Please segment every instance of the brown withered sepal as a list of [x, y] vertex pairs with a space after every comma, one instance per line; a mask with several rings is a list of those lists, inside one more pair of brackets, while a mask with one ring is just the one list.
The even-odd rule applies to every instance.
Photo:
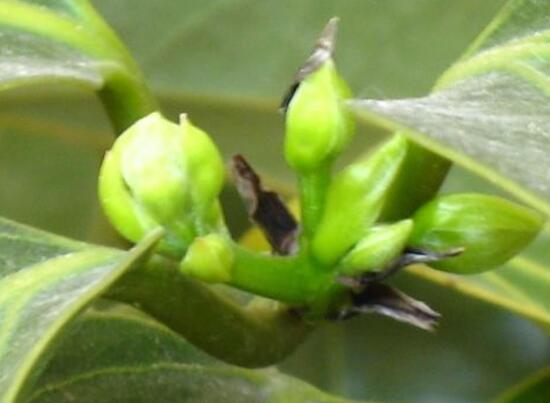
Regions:
[[299, 229], [298, 223], [276, 192], [265, 190], [258, 175], [242, 155], [235, 155], [232, 160], [232, 168], [238, 192], [244, 201], [251, 221], [259, 227], [266, 237], [272, 248], [274, 253], [280, 255], [291, 255], [297, 252], [297, 241]]

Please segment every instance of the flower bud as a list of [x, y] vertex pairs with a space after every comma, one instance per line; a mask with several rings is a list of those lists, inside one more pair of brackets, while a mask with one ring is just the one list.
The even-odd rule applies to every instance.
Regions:
[[104, 159], [99, 178], [99, 196], [104, 209], [111, 222], [123, 236], [135, 243], [154, 227], [163, 226], [168, 233], [160, 246], [160, 250], [180, 257], [196, 235], [217, 227], [221, 219], [217, 198], [223, 184], [224, 172], [223, 162], [216, 148], [207, 135], [183, 117], [179, 125], [171, 122], [156, 112], [141, 119], [125, 131], [116, 141]]
[[413, 227], [413, 221], [408, 219], [389, 225], [380, 225], [369, 228], [364, 236], [355, 246], [342, 260], [341, 265], [342, 267], [341, 274], [352, 276], [366, 272], [373, 271], [381, 271], [391, 262], [399, 257], [406, 245]]
[[435, 268], [446, 271], [464, 274], [476, 273], [491, 269], [504, 263], [523, 249], [536, 235], [542, 227], [543, 219], [539, 214], [527, 208], [498, 197], [478, 194], [456, 194], [436, 198], [418, 210], [413, 217], [414, 229], [410, 241], [411, 245], [424, 249], [439, 252], [458, 247], [464, 248], [464, 252], [458, 256], [450, 258], [431, 264]]
[[345, 99], [351, 98], [351, 92], [347, 85], [337, 72], [332, 57], [336, 27], [336, 19], [332, 19], [328, 24], [313, 53], [299, 72], [289, 95], [285, 98], [286, 118], [285, 157], [291, 167], [301, 173], [311, 172], [334, 159], [348, 143], [352, 136], [355, 128], [355, 123], [351, 113], [344, 104]]
[[385, 197], [398, 172], [406, 152], [407, 142], [403, 136], [396, 136], [370, 155], [348, 166], [341, 172], [335, 176], [328, 190], [324, 212], [312, 242], [313, 253], [321, 262], [329, 265], [334, 263], [359, 241], [366, 231], [376, 220], [384, 203]]
[[180, 266], [180, 270], [185, 274], [206, 282], [215, 283], [226, 282], [231, 279], [231, 273], [234, 257], [233, 251], [229, 242], [224, 236], [215, 233], [196, 238], [190, 246]]

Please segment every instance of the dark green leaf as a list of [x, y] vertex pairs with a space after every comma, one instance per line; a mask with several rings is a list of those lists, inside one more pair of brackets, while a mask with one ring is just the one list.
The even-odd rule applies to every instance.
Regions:
[[140, 311], [127, 305], [100, 299], [75, 320], [73, 325], [61, 339], [55, 353], [38, 379], [34, 389], [41, 389], [50, 384], [57, 384], [69, 378], [111, 367], [120, 367], [149, 366], [159, 362], [175, 363], [182, 362], [201, 364], [212, 364], [214, 359], [201, 352], [175, 333]]
[[163, 326], [131, 308], [121, 305], [109, 305], [103, 308], [91, 310], [79, 320], [73, 332], [63, 340], [58, 353], [49, 364], [28, 402], [71, 402], [78, 396], [78, 402], [108, 402], [148, 403], [153, 401], [168, 402], [305, 402], [350, 402], [346, 400], [332, 397], [300, 381], [284, 375], [274, 369], [251, 371], [219, 363], [199, 352]]
[[[29, 376], [34, 368], [47, 353], [56, 337], [77, 313], [107, 288], [119, 277], [138, 259], [152, 247], [159, 237], [159, 233], [154, 233], [131, 251], [126, 253], [100, 247], [75, 248], [70, 242], [57, 240], [53, 236], [51, 245], [45, 248], [47, 236], [25, 228], [17, 228], [13, 223], [4, 223], [6, 236], [0, 237], [0, 244], [3, 251], [2, 258], [11, 265], [0, 280], [0, 401], [7, 403], [14, 401], [29, 382]], [[9, 234], [14, 234], [22, 246], [28, 236], [25, 254], [29, 255], [28, 259], [17, 258], [21, 253], [21, 248], [8, 248], [13, 241]]]

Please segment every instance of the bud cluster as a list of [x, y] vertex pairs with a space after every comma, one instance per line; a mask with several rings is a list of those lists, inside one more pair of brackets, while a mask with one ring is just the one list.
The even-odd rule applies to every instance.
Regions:
[[418, 209], [411, 217], [392, 223], [378, 222], [392, 186], [401, 173], [409, 148], [408, 140], [401, 135], [395, 135], [379, 147], [333, 174], [332, 164], [351, 142], [355, 129], [355, 122], [346, 104], [352, 93], [336, 70], [333, 57], [336, 22], [335, 18], [329, 22], [311, 56], [297, 74], [283, 102], [286, 124], [284, 156], [299, 178], [302, 219], [301, 225], [275, 192], [264, 189], [259, 177], [242, 155], [234, 157], [233, 162], [238, 190], [245, 200], [251, 221], [262, 229], [272, 248], [273, 256], [255, 255], [233, 242], [226, 228], [218, 199], [224, 183], [225, 171], [221, 155], [207, 134], [195, 126], [183, 115], [178, 125], [169, 121], [157, 112], [143, 118], [122, 133], [104, 159], [99, 179], [99, 194], [105, 213], [119, 232], [130, 241], [137, 242], [156, 227], [163, 227], [166, 234], [157, 251], [180, 261], [182, 273], [207, 282], [222, 282], [269, 297], [310, 307], [319, 306], [325, 315], [337, 308], [336, 317], [347, 317], [358, 312], [377, 311], [426, 328], [430, 328], [438, 315], [426, 306], [380, 283], [388, 276], [412, 263], [427, 263], [436, 269], [463, 274], [477, 273], [499, 266], [519, 252], [535, 237], [542, 225], [542, 217], [527, 208], [497, 197], [477, 194], [460, 194], [440, 196]]

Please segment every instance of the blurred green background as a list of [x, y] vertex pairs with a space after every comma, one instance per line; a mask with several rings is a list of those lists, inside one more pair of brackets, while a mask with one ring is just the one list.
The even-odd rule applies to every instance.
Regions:
[[[293, 182], [282, 158], [283, 120], [276, 107], [293, 74], [311, 48], [324, 23], [334, 14], [342, 18], [336, 58], [340, 70], [359, 97], [390, 98], [426, 95], [435, 79], [458, 57], [503, 4], [504, 0], [297, 0], [233, 0], [199, 1], [96, 0], [92, 1], [125, 42], [142, 67], [150, 85], [171, 117], [186, 111], [194, 122], [212, 134], [226, 156], [242, 152], [272, 183]], [[434, 335], [384, 318], [367, 316], [341, 324], [326, 324], [280, 368], [330, 392], [352, 398], [403, 402], [482, 402], [550, 362], [550, 344], [546, 333], [534, 324], [508, 312], [404, 274], [396, 281], [404, 291], [425, 301], [443, 314], [441, 326]], [[117, 243], [96, 204], [96, 178], [101, 157], [113, 138], [106, 116], [92, 93], [53, 86], [16, 90], [0, 93], [0, 215], [71, 237], [101, 243]], [[225, 212], [235, 234], [240, 234], [247, 224], [243, 208], [232, 191], [226, 191]], [[453, 189], [482, 188], [486, 185], [457, 169], [446, 186]], [[363, 127], [355, 150], [363, 150], [382, 133]]]

